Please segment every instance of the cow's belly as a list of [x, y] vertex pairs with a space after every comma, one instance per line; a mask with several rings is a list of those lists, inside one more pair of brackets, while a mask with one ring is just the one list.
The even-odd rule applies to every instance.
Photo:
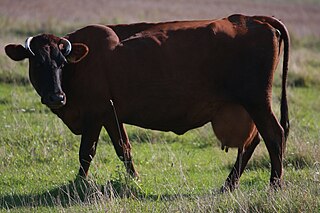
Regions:
[[189, 130], [192, 129], [202, 126], [210, 121], [210, 117], [200, 119], [196, 120], [189, 120], [187, 115], [183, 115], [183, 116], [179, 115], [175, 116], [175, 117], [162, 115], [164, 116], [160, 117], [156, 116], [155, 115], [152, 121], [143, 119], [136, 118], [127, 120], [125, 123], [130, 124], [149, 129], [163, 131], [171, 131], [179, 135], [183, 134]]
[[154, 102], [155, 103], [150, 102], [146, 105], [137, 108], [129, 114], [124, 118], [124, 122], [130, 124], [150, 129], [164, 131], [171, 131], [177, 134], [182, 134], [189, 130], [202, 126], [212, 120], [213, 117], [216, 112], [218, 107], [216, 105], [209, 102], [201, 103], [194, 103], [186, 102], [182, 103], [178, 101], [172, 101]]
[[214, 82], [208, 78], [204, 78], [204, 71], [191, 71], [187, 74], [180, 71], [180, 69], [176, 72], [170, 69], [168, 76], [157, 74], [161, 73], [161, 69], [156, 71], [152, 70], [158, 75], [156, 77], [142, 76], [131, 77], [132, 80], [123, 82], [124, 87], [112, 90], [118, 93], [113, 96], [118, 98], [118, 104], [119, 112], [123, 122], [146, 128], [163, 131], [170, 131], [181, 134], [191, 129], [199, 127], [205, 124], [211, 120], [220, 102], [226, 99], [222, 93], [216, 94], [212, 85]]

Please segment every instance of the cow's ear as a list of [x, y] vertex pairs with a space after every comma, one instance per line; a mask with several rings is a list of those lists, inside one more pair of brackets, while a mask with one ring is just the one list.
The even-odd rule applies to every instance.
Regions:
[[84, 44], [80, 43], [72, 43], [72, 49], [70, 53], [66, 58], [69, 63], [77, 63], [83, 59], [88, 53], [89, 52], [89, 48]]
[[5, 52], [12, 60], [16, 61], [20, 61], [26, 58], [28, 58], [29, 55], [27, 50], [21, 45], [12, 44], [8, 44], [10, 45], [5, 46]]

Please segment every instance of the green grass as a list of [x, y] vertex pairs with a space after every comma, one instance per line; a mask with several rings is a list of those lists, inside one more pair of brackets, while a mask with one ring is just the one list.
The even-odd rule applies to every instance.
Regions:
[[[260, 144], [241, 179], [240, 188], [232, 193], [220, 194], [219, 190], [235, 161], [237, 151], [231, 150], [227, 153], [221, 151], [209, 125], [189, 132], [182, 136], [127, 126], [129, 136], [132, 142], [134, 160], [140, 175], [140, 180], [132, 180], [126, 176], [124, 167], [118, 159], [108, 136], [104, 129], [101, 133], [96, 157], [92, 163], [88, 180], [75, 179], [78, 168], [78, 153], [80, 137], [72, 134], [63, 123], [44, 106], [27, 80], [27, 62], [14, 63], [4, 56], [0, 54], [0, 211], [25, 212], [193, 212], [320, 212], [320, 206], [320, 95], [319, 57], [320, 53], [319, 38], [306, 39], [294, 39], [290, 63], [288, 96], [290, 113], [291, 127], [284, 164], [285, 174], [284, 173], [285, 187], [280, 191], [269, 190], [270, 162], [264, 143]], [[278, 72], [276, 77], [273, 100], [274, 109], [279, 118], [279, 103], [280, 81]]]
[[[1, 95], [0, 114], [2, 119], [0, 131], [0, 204], [2, 210], [27, 211], [110, 211], [114, 212], [123, 211], [143, 212], [148, 211], [212, 211], [216, 212], [235, 211], [291, 212], [302, 211], [308, 212], [319, 208], [320, 179], [319, 152], [319, 102], [319, 88], [289, 88], [290, 113], [292, 126], [285, 163], [285, 178], [286, 186], [282, 192], [271, 192], [268, 187], [269, 169], [269, 158], [263, 143], [257, 149], [253, 159], [242, 177], [240, 189], [233, 193], [223, 195], [218, 193], [220, 187], [227, 176], [235, 160], [236, 151], [232, 150], [227, 153], [221, 151], [209, 125], [189, 132], [183, 136], [177, 136], [172, 133], [165, 133], [128, 126], [128, 132], [133, 144], [133, 156], [141, 177], [138, 182], [127, 178], [122, 164], [117, 158], [106, 132], [102, 132], [97, 153], [90, 170], [89, 183], [84, 187], [79, 180], [74, 181], [78, 167], [79, 136], [73, 136], [60, 120], [39, 103], [39, 99], [30, 85], [8, 84], [1, 83], [0, 88]], [[277, 100], [275, 96], [274, 103], [277, 112]]]

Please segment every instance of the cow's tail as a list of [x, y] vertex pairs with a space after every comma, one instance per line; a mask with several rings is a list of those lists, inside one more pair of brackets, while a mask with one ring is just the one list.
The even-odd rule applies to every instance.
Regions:
[[280, 123], [284, 131], [285, 140], [286, 142], [289, 132], [289, 130], [290, 126], [288, 112], [287, 96], [286, 89], [287, 83], [288, 65], [289, 59], [290, 39], [289, 34], [287, 29], [283, 23], [279, 20], [273, 17], [256, 16], [254, 18], [267, 23], [274, 27], [275, 29], [279, 30], [280, 34], [280, 43], [283, 41], [284, 46], [283, 51], [283, 59], [282, 80], [282, 84], [281, 105], [280, 107], [281, 115]]

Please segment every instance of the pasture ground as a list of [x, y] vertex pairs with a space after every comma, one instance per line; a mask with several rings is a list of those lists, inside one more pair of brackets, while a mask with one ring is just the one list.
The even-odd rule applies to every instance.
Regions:
[[[268, 1], [254, 0], [234, 1], [185, 0], [169, 1], [164, 0], [110, 1], [95, 0], [67, 1], [58, 0], [53, 4], [38, 0], [21, 1], [3, 0], [0, 6], [0, 179], [0, 211], [23, 212], [320, 212], [320, 95], [320, 0], [274, 0]], [[27, 61], [16, 63], [10, 61], [5, 55], [3, 49], [5, 44], [14, 42], [23, 43], [26, 37], [42, 32], [48, 32], [62, 35], [90, 23], [127, 23], [139, 21], [158, 21], [184, 19], [220, 18], [233, 13], [275, 15], [287, 24], [292, 37], [292, 42], [288, 89], [288, 97], [291, 125], [284, 165], [285, 189], [276, 192], [269, 189], [270, 161], [263, 141], [258, 147], [241, 179], [240, 188], [232, 193], [220, 194], [219, 189], [227, 176], [236, 158], [236, 150], [231, 150], [227, 153], [221, 151], [209, 125], [190, 131], [182, 136], [128, 126], [128, 133], [133, 145], [133, 156], [141, 178], [137, 181], [126, 177], [123, 165], [117, 158], [107, 133], [102, 131], [96, 157], [91, 166], [88, 180], [75, 179], [78, 168], [78, 153], [80, 137], [72, 134], [63, 123], [44, 106], [40, 102], [39, 98], [29, 83], [27, 75]], [[274, 84], [273, 104], [275, 112], [279, 115], [280, 70], [278, 70]]]

